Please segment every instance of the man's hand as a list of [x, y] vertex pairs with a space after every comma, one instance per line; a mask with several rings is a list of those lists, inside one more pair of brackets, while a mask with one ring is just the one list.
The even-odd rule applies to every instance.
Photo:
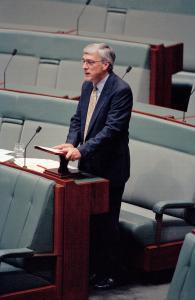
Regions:
[[65, 153], [63, 154], [66, 154], [68, 149], [73, 148], [75, 147], [71, 144], [67, 143], [63, 144], [57, 145], [52, 148], [60, 150], [63, 152]]
[[66, 159], [73, 161], [78, 160], [81, 158], [81, 154], [79, 150], [77, 148], [71, 147], [69, 148], [67, 148], [67, 154], [65, 155]]
[[78, 149], [73, 146], [72, 144], [66, 143], [65, 144], [61, 144], [53, 147], [55, 149], [61, 150], [62, 151], [64, 155], [67, 160], [73, 160], [71, 161], [79, 160], [81, 158], [81, 154]]

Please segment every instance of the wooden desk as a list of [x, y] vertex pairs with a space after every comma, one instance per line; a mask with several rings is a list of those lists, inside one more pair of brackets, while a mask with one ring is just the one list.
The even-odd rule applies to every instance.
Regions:
[[[108, 181], [101, 178], [97, 178], [74, 180], [70, 178], [62, 179], [58, 179], [52, 176], [19, 167], [10, 163], [2, 163], [5, 165], [19, 169], [31, 173], [36, 174], [55, 181], [64, 187], [63, 198], [60, 202], [60, 208], [56, 207], [58, 214], [55, 213], [56, 218], [62, 218], [61, 222], [62, 226], [57, 226], [57, 228], [54, 232], [54, 242], [58, 240], [58, 243], [62, 243], [56, 248], [62, 248], [62, 266], [58, 269], [63, 274], [56, 274], [56, 295], [50, 294], [48, 300], [86, 300], [88, 297], [88, 287], [89, 255], [89, 223], [91, 214], [96, 214], [103, 213], [108, 211]], [[34, 296], [35, 297], [27, 298], [29, 297], [19, 299], [47, 299]], [[61, 239], [55, 239], [55, 236], [61, 237]], [[62, 209], [63, 214], [60, 213]]]
[[108, 211], [108, 182], [104, 180], [100, 179], [99, 180], [74, 182], [75, 181], [64, 181], [64, 234], [63, 243], [64, 247], [63, 276], [63, 300], [86, 300], [88, 293], [88, 283], [89, 277], [88, 273], [89, 267], [89, 227], [90, 215], [93, 214], [102, 213]]

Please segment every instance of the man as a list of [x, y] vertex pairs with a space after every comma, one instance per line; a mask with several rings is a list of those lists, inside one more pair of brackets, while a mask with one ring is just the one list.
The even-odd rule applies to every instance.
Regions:
[[[124, 190], [125, 184], [129, 177], [130, 167], [130, 159], [128, 143], [129, 139], [128, 130], [132, 107], [132, 93], [129, 85], [116, 75], [113, 71], [115, 56], [114, 50], [104, 43], [98, 44], [91, 44], [84, 48], [82, 60], [85, 81], [83, 83], [81, 95], [77, 110], [71, 121], [70, 127], [66, 143], [55, 147], [63, 151], [68, 160], [79, 160], [79, 169], [85, 172], [89, 173], [109, 179], [109, 199], [110, 209], [109, 213], [91, 218], [91, 255], [90, 268], [93, 273], [92, 280], [95, 287], [101, 289], [109, 288], [115, 286], [115, 280], [116, 270], [112, 267], [116, 265], [116, 258], [118, 254], [118, 245], [119, 239], [118, 224], [122, 195]], [[95, 107], [91, 108], [92, 102]]]

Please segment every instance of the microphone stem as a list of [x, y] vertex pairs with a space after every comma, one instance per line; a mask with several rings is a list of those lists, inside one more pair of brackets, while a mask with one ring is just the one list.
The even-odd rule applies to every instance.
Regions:
[[6, 86], [5, 81], [6, 83], [6, 72], [4, 70], [4, 83], [3, 81], [4, 85], [4, 90]]
[[24, 155], [24, 163], [23, 168], [27, 168], [26, 163], [26, 148], [25, 146]]
[[6, 86], [6, 72], [9, 65], [13, 57], [13, 55], [10, 56], [12, 57], [10, 57], [8, 62], [4, 71], [4, 89]]
[[127, 73], [126, 71], [125, 74], [122, 76], [122, 80], [124, 78]]
[[86, 8], [86, 4], [82, 9], [78, 17], [77, 18], [76, 34], [78, 35], [79, 33], [79, 26], [80, 18]]
[[23, 167], [26, 168], [27, 168], [26, 163], [26, 156], [27, 148], [30, 143], [37, 133], [36, 131], [33, 136], [31, 138], [27, 144], [24, 149], [24, 163]]

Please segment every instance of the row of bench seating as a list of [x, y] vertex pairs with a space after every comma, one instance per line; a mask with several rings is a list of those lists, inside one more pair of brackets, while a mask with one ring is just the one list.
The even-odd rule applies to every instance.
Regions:
[[[126, 79], [132, 86], [136, 101], [149, 102], [150, 97], [151, 67], [150, 57], [151, 53], [150, 46], [145, 44], [115, 41], [100, 39], [96, 39], [85, 37], [81, 37], [66, 35], [58, 35], [54, 34], [0, 29], [0, 37], [2, 41], [0, 46], [1, 86], [11, 89], [23, 90], [29, 92], [48, 94], [62, 97], [67, 95], [74, 96], [80, 95], [80, 91], [83, 78], [82, 66], [80, 62], [82, 55], [82, 50], [87, 44], [97, 42], [107, 42], [114, 48], [117, 57], [115, 69], [120, 76], [124, 75], [126, 69], [130, 64], [133, 68], [131, 74], [127, 74]], [[4, 71], [6, 65], [14, 48], [19, 52], [13, 57], [5, 76]], [[6, 82], [4, 83], [4, 76]]]
[[[155, 3], [152, 9], [150, 5], [143, 10], [145, 3], [134, 4], [132, 9], [132, 3], [125, 3], [122, 8], [118, 3], [113, 7], [109, 3], [106, 8], [101, 2], [88, 5], [80, 19], [78, 28], [77, 28], [78, 17], [83, 7], [82, 1], [75, 1], [78, 3], [54, 1], [29, 1], [19, 0], [14, 8], [14, 14], [11, 13], [15, 2], [11, 0], [1, 2], [2, 9], [0, 10], [1, 22], [1, 27], [42, 31], [61, 32], [76, 34], [85, 37], [103, 38], [108, 40], [112, 40], [138, 42], [143, 44], [158, 45], [162, 44], [166, 47], [180, 43], [184, 43], [184, 49], [183, 70], [186, 72], [180, 73], [183, 64], [179, 63], [179, 67], [171, 72], [156, 70], [160, 79], [157, 85], [161, 92], [154, 97], [157, 104], [164, 106], [171, 106], [171, 77], [175, 72], [180, 72], [173, 78], [173, 83], [178, 78], [180, 82], [185, 78], [192, 77], [193, 83], [195, 80], [194, 69], [195, 69], [193, 53], [195, 46], [192, 37], [194, 33], [194, 15], [189, 13], [185, 14], [186, 9], [183, 6], [183, 3], [175, 4], [175, 11], [170, 3], [166, 3], [166, 9], [162, 10], [162, 3]], [[40, 68], [37, 72], [36, 83], [40, 92], [45, 92], [45, 86], [47, 86], [48, 92], [56, 95], [56, 91], [52, 88], [57, 85], [57, 96], [64, 96], [63, 79], [61, 79], [61, 71], [57, 76], [56, 73], [61, 62], [53, 60], [53, 66], [41, 62]], [[135, 95], [134, 99], [146, 102], [154, 103], [154, 99], [151, 101], [151, 89], [149, 97], [148, 86], [142, 84], [143, 94], [138, 91], [141, 81], [138, 69], [132, 71], [130, 76], [126, 76], [126, 80], [131, 83]], [[164, 60], [164, 65], [165, 69], [169, 67], [170, 61], [170, 57], [168, 53], [168, 61]], [[72, 82], [70, 82], [68, 93], [72, 96]], [[78, 95], [81, 79], [78, 74], [79, 81], [76, 90]], [[162, 87], [162, 76], [161, 72], [164, 72], [165, 82]], [[48, 70], [52, 70], [52, 74], [44, 76]], [[148, 74], [142, 74], [145, 82]], [[138, 87], [134, 87], [134, 82], [139, 82]], [[34, 91], [34, 87], [28, 87], [28, 90]], [[182, 109], [179, 104], [178, 102], [178, 109]], [[25, 14], [20, 13], [25, 9]], [[119, 70], [120, 75], [124, 73]], [[179, 12], [183, 7], [184, 11]], [[60, 70], [65, 68], [60, 66]], [[64, 78], [66, 78], [66, 74], [63, 74]], [[22, 87], [20, 79], [20, 87]], [[193, 10], [192, 2], [191, 6]]]
[[[88, 34], [92, 36], [95, 34], [101, 34], [102, 37], [111, 38], [116, 38], [122, 40], [135, 38], [137, 41], [142, 39], [150, 43], [155, 43], [155, 40], [167, 42], [171, 41], [175, 43], [181, 42], [185, 44], [184, 55], [184, 70], [194, 71], [195, 67], [194, 62], [194, 43], [193, 39], [194, 31], [194, 15], [169, 11], [169, 3], [163, 3], [166, 8], [166, 11], [156, 9], [156, 11], [145, 8], [145, 10], [139, 8], [140, 3], [134, 3], [132, 7], [128, 8], [119, 4], [113, 5], [110, 2], [105, 8], [105, 3], [99, 3], [97, 2], [87, 6], [79, 22], [79, 30], [80, 34]], [[17, 6], [14, 0], [1, 1], [1, 2], [0, 16], [1, 22], [1, 27], [25, 29], [44, 31], [62, 31], [67, 32], [71, 31], [76, 32], [77, 18], [83, 7], [83, 1], [79, 3], [73, 3], [70, 1], [63, 2], [57, 1], [29, 1], [21, 0], [17, 1]], [[180, 2], [179, 6], [181, 9], [182, 5]], [[190, 7], [194, 8], [192, 2]], [[14, 6], [14, 15], [12, 12]]]
[[[0, 48], [0, 62], [1, 70], [0, 81], [1, 87], [14, 90], [20, 90], [33, 93], [46, 94], [63, 97], [80, 95], [80, 90], [83, 78], [82, 69], [80, 62], [83, 48], [89, 43], [100, 42], [105, 42], [114, 48], [116, 55], [116, 62], [114, 70], [119, 76], [123, 77], [128, 66], [132, 66], [131, 72], [125, 75], [124, 79], [131, 85], [134, 97], [134, 101], [165, 105], [170, 105], [171, 89], [171, 75], [182, 69], [182, 60], [183, 44], [169, 45], [151, 45], [146, 43], [126, 42], [101, 38], [83, 37], [79, 36], [45, 33], [0, 29], [0, 37], [2, 41]], [[6, 65], [14, 49], [18, 49], [18, 53], [13, 58], [5, 73]]]
[[[169, 248], [170, 242], [174, 242], [173, 249], [176, 243], [178, 253], [185, 234], [191, 230], [193, 225], [185, 219], [186, 206], [193, 206], [195, 193], [193, 180], [195, 175], [194, 142], [195, 128], [174, 121], [137, 112], [133, 112], [130, 127], [130, 138], [129, 143], [131, 154], [131, 177], [126, 185], [121, 212], [121, 226], [124, 237], [124, 247], [127, 251], [127, 257], [131, 257], [131, 252], [135, 248], [144, 251], [157, 243], [163, 243], [165, 249]], [[70, 119], [76, 109], [77, 103], [76, 101], [65, 100], [35, 95], [29, 95], [5, 91], [1, 91], [0, 96], [0, 115], [1, 119], [0, 136], [0, 147], [12, 150], [15, 142], [22, 141], [25, 145], [40, 124], [42, 131], [37, 135], [27, 151], [27, 157], [35, 157], [50, 158], [47, 154], [37, 151], [33, 146], [37, 144], [44, 146], [52, 146], [64, 142], [68, 130]], [[141, 266], [145, 270], [172, 267], [176, 262], [176, 255], [170, 265], [166, 265], [163, 260], [163, 266], [157, 264], [151, 259], [147, 266]], [[164, 226], [161, 234], [162, 238], [155, 238], [158, 227], [154, 217], [164, 214]], [[148, 252], [149, 256], [153, 254], [153, 250]], [[167, 211], [168, 207], [175, 208]], [[154, 250], [158, 252], [158, 245]]]
[[[76, 293], [74, 288], [64, 293], [64, 288], [68, 279], [67, 273], [65, 271], [65, 279], [62, 275], [62, 263], [64, 263], [62, 248], [62, 237], [60, 228], [64, 225], [66, 228], [66, 222], [63, 222], [63, 191], [63, 187], [53, 181], [38, 175], [32, 174], [17, 168], [0, 165], [0, 171], [1, 179], [0, 183], [1, 199], [0, 203], [1, 209], [1, 214], [0, 231], [1, 235], [0, 242], [0, 278], [1, 282], [0, 291], [0, 299], [44, 299], [48, 297], [51, 299], [63, 299], [70, 300], [75, 299], [82, 300], [86, 299], [87, 293], [85, 288], [85, 295]], [[168, 292], [167, 299], [181, 299], [191, 300], [194, 296], [194, 286], [193, 282], [194, 274], [194, 250], [195, 238], [193, 234], [189, 233], [186, 237], [180, 254], [175, 273]], [[138, 253], [134, 253], [134, 257], [137, 258]], [[73, 225], [67, 222], [68, 226]]]

